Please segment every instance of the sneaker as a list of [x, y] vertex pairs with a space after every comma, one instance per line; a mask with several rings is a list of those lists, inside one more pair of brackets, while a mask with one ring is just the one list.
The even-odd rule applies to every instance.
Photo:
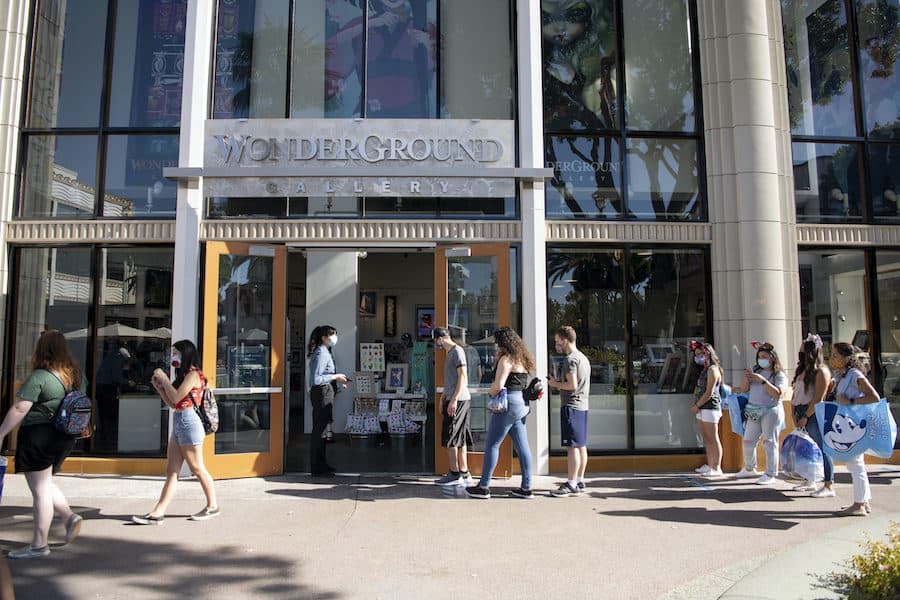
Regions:
[[461, 474], [459, 480], [459, 484], [467, 487], [471, 487], [475, 485], [475, 482], [470, 473], [466, 472], [465, 474]]
[[435, 484], [440, 485], [454, 484], [458, 482], [460, 478], [460, 474], [450, 472], [435, 481]]
[[583, 491], [586, 489], [586, 486], [584, 482], [582, 481], [578, 481], [576, 485], [576, 488], [577, 486], [578, 490]]
[[720, 469], [710, 469], [701, 475], [705, 478], [718, 478], [724, 475], [723, 471]]
[[737, 479], [754, 478], [758, 478], [761, 474], [760, 472], [754, 469], [746, 469], [746, 468], [736, 473], [734, 477]]
[[811, 494], [810, 495], [811, 497], [816, 498], [828, 498], [835, 497], [836, 495], [835, 491], [828, 487], [824, 486]]
[[815, 483], [807, 480], [800, 484], [793, 487], [793, 491], [800, 492], [812, 492], [818, 489]]
[[566, 483], [561, 484], [557, 490], [551, 490], [550, 495], [554, 497], [567, 497], [573, 495], [577, 495], [582, 492], [576, 487], [571, 486], [568, 482], [564, 482]]
[[50, 554], [50, 549], [49, 545], [38, 548], [29, 545], [21, 549], [9, 552], [6, 556], [10, 559], [23, 559], [45, 557]]
[[516, 488], [511, 491], [511, 495], [518, 498], [526, 499], [530, 499], [534, 498], [534, 493], [531, 489], [526, 490], [522, 488]]
[[708, 464], [705, 464], [694, 470], [697, 473], [702, 475], [708, 473], [711, 469]]
[[132, 522], [133, 522], [139, 525], [160, 525], [164, 522], [165, 516], [153, 516], [149, 513], [142, 516], [132, 516]]
[[67, 521], [66, 524], [65, 543], [68, 544], [72, 542], [79, 535], [83, 519], [80, 515], [73, 513]]
[[207, 507], [199, 512], [192, 515], [187, 519], [195, 521], [200, 521], [209, 519], [220, 516], [220, 512], [219, 508], [215, 508], [211, 509]]
[[767, 474], [763, 474], [755, 483], [759, 485], [770, 485], [775, 483], [776, 479], [774, 476]]
[[475, 499], [490, 499], [491, 496], [489, 488], [483, 488], [479, 486], [471, 486], [465, 488], [465, 492], [468, 497]]

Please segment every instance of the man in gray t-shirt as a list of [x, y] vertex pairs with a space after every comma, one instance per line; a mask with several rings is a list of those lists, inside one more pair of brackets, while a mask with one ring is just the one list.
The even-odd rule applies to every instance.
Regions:
[[558, 490], [552, 490], [551, 495], [558, 497], [580, 494], [584, 488], [584, 475], [587, 464], [587, 451], [588, 415], [591, 367], [588, 358], [576, 348], [576, 333], [572, 327], [562, 326], [555, 333], [555, 350], [565, 357], [562, 363], [562, 373], [548, 376], [548, 385], [559, 390], [561, 399], [560, 419], [562, 444], [567, 450], [568, 480], [560, 486]]
[[443, 327], [437, 327], [432, 330], [436, 349], [445, 349], [447, 354], [444, 364], [444, 375], [443, 392], [440, 405], [442, 419], [441, 426], [441, 445], [448, 448], [450, 472], [435, 482], [443, 485], [452, 484], [470, 486], [474, 485], [467, 464], [467, 448], [473, 444], [470, 423], [470, 396], [467, 373], [468, 369], [466, 353], [463, 348], [452, 339], [448, 329]]

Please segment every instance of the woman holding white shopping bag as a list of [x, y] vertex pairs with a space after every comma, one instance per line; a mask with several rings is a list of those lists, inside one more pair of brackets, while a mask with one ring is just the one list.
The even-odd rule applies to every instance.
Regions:
[[835, 497], [833, 488], [834, 478], [834, 465], [830, 456], [824, 452], [821, 433], [815, 412], [815, 405], [825, 399], [832, 379], [831, 372], [824, 362], [822, 350], [823, 344], [821, 337], [815, 334], [809, 334], [802, 344], [793, 381], [793, 392], [791, 400], [792, 412], [795, 427], [805, 430], [822, 451], [824, 467], [824, 482], [822, 488], [818, 489], [816, 482], [806, 481], [795, 487], [793, 491], [810, 491], [812, 497], [820, 498]]
[[[860, 369], [861, 365], [857, 357], [860, 350], [851, 344], [841, 342], [832, 344], [830, 364], [835, 374], [829, 390], [834, 392], [835, 401], [840, 405], [878, 403], [879, 395]], [[857, 457], [847, 462], [846, 466], [851, 475], [854, 493], [854, 502], [834, 514], [838, 516], [866, 516], [870, 511], [871, 492], [864, 460], [864, 454], [860, 453]]]

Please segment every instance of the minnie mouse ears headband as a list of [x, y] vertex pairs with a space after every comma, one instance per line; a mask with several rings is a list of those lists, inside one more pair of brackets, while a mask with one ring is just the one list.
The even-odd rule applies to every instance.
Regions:
[[820, 336], [816, 334], [809, 333], [804, 342], [812, 342], [817, 350], [823, 348], [823, 342]]
[[750, 342], [751, 347], [758, 351], [763, 350], [768, 352], [772, 352], [774, 350], [774, 346], [768, 342], [762, 342], [755, 340]]

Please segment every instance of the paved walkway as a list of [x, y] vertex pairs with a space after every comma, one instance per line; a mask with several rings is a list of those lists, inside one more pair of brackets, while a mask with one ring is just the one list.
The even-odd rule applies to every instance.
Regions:
[[[130, 525], [130, 515], [148, 511], [162, 484], [158, 477], [61, 476], [58, 484], [86, 518], [81, 537], [67, 548], [54, 543], [50, 558], [11, 562], [18, 599], [144, 598], [468, 598], [474, 592], [493, 598], [658, 598], [663, 599], [834, 598], [818, 581], [854, 552], [863, 531], [882, 534], [900, 506], [900, 467], [873, 467], [874, 513], [869, 518], [835, 519], [831, 513], [850, 497], [849, 477], [839, 469], [838, 499], [815, 499], [793, 493], [785, 482], [769, 488], [731, 479], [709, 482], [683, 473], [604, 475], [589, 478], [588, 492], [581, 497], [560, 499], [542, 496], [530, 501], [500, 497], [479, 501], [450, 497], [424, 477], [339, 477], [329, 482], [294, 476], [216, 482], [224, 514], [218, 519], [197, 523], [184, 519], [203, 504], [198, 482], [184, 481], [165, 524], [156, 528]], [[28, 541], [31, 529], [30, 498], [22, 476], [8, 476], [0, 513], [0, 548], [8, 550]], [[535, 488], [551, 489], [561, 480], [555, 477], [536, 477]], [[518, 478], [495, 483], [496, 496], [519, 485]], [[62, 525], [54, 525], [53, 542], [61, 539]]]

